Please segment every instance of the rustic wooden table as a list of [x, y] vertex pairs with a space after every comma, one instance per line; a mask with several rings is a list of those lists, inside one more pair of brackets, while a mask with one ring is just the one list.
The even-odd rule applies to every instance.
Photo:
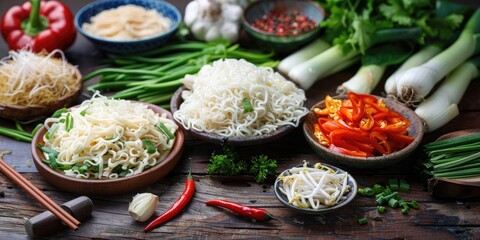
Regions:
[[[183, 190], [188, 168], [188, 158], [193, 160], [192, 172], [197, 187], [193, 200], [182, 213], [164, 225], [149, 233], [143, 233], [144, 223], [138, 223], [132, 220], [127, 211], [129, 202], [137, 192], [112, 197], [99, 197], [91, 196], [94, 204], [94, 210], [91, 217], [83, 222], [77, 231], [66, 229], [48, 238], [53, 239], [154, 239], [158, 238], [173, 239], [198, 239], [255, 238], [276, 239], [280, 238], [299, 239], [337, 238], [358, 239], [368, 238], [376, 239], [480, 239], [480, 204], [475, 201], [463, 201], [445, 200], [432, 198], [426, 190], [425, 182], [420, 178], [416, 166], [420, 158], [418, 153], [397, 165], [381, 170], [365, 170], [347, 169], [356, 179], [360, 187], [371, 186], [376, 183], [384, 183], [390, 178], [399, 177], [407, 180], [411, 185], [411, 191], [402, 195], [404, 199], [415, 200], [420, 203], [420, 209], [410, 211], [409, 215], [403, 215], [397, 210], [388, 211], [384, 214], [377, 214], [375, 200], [369, 197], [358, 196], [347, 206], [333, 213], [317, 216], [309, 216], [297, 213], [283, 206], [274, 195], [271, 181], [264, 184], [258, 184], [247, 178], [217, 179], [205, 174], [211, 152], [220, 150], [221, 147], [200, 141], [188, 136], [181, 161], [171, 173], [156, 183], [138, 191], [156, 193], [161, 200], [155, 216], [165, 211], [176, 200]], [[44, 211], [43, 207], [37, 203], [5, 176], [0, 173], [0, 192], [5, 193], [0, 198], [0, 239], [28, 239], [24, 226], [26, 220]], [[323, 161], [308, 147], [300, 127], [287, 136], [279, 140], [260, 146], [238, 148], [240, 154], [267, 154], [278, 161], [280, 171], [298, 164], [305, 160], [312, 162]], [[11, 154], [4, 157], [6, 161], [58, 203], [66, 202], [79, 196], [58, 189], [47, 183], [37, 172], [32, 163], [29, 144], [15, 141], [0, 135], [0, 150], [10, 150]], [[460, 104], [461, 114], [444, 127], [425, 136], [424, 141], [429, 142], [441, 135], [453, 131], [471, 128], [480, 128], [480, 100], [479, 96], [480, 82], [477, 78], [471, 84]], [[208, 207], [203, 203], [207, 200], [216, 198], [232, 200], [246, 205], [265, 208], [276, 217], [279, 221], [262, 222], [253, 222], [217, 208]], [[95, 49], [92, 45], [79, 35], [73, 47], [66, 52], [68, 58], [73, 64], [78, 65], [83, 75], [98, 66], [102, 53]], [[319, 82], [306, 92], [309, 106], [323, 98], [327, 94], [334, 94], [337, 85], [351, 76], [355, 69], [350, 69]], [[0, 1], [0, 10], [2, 14], [9, 7], [22, 1]], [[74, 12], [89, 0], [76, 1], [66, 1]], [[0, 56], [7, 56], [7, 47], [5, 41], [0, 41]], [[182, 10], [187, 1], [171, 1]], [[361, 225], [356, 221], [362, 217], [368, 217], [368, 224]], [[0, 124], [12, 126], [12, 122], [0, 119]], [[373, 92], [380, 95], [383, 89], [379, 87]]]

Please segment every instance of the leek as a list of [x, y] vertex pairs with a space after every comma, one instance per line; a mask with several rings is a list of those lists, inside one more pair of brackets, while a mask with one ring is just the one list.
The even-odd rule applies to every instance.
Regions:
[[367, 94], [372, 92], [382, 78], [387, 66], [399, 64], [405, 61], [412, 53], [414, 49], [408, 44], [391, 43], [387, 44], [381, 44], [368, 49], [365, 54], [361, 56], [362, 65], [353, 77], [343, 83], [338, 87], [337, 92], [341, 94], [351, 91], [358, 93]]
[[480, 56], [479, 56], [462, 64], [449, 74], [445, 80], [440, 85], [436, 91], [415, 109], [416, 114], [425, 121], [427, 127], [427, 131], [430, 132], [435, 130], [443, 126], [459, 114], [458, 106], [457, 106], [465, 92], [471, 80], [479, 76], [480, 72]]
[[[337, 44], [324, 51], [312, 58], [292, 68], [288, 74], [289, 78], [299, 86], [305, 90], [308, 90], [317, 80], [322, 78], [333, 69], [345, 62], [351, 61], [362, 54], [360, 50], [355, 49], [345, 52], [341, 45]], [[371, 38], [368, 48], [376, 44], [380, 43], [404, 40], [418, 39], [422, 33], [419, 28], [413, 27], [415, 28], [407, 28], [385, 29], [376, 31]]]
[[305, 46], [281, 60], [278, 66], [278, 71], [284, 75], [288, 75], [288, 72], [294, 67], [310, 59], [319, 54], [330, 47], [331, 47], [329, 43], [320, 38], [319, 38]]
[[382, 65], [370, 64], [372, 65], [361, 66], [354, 76], [347, 81], [343, 83], [337, 90], [338, 93], [345, 93], [351, 91], [358, 93], [367, 94], [371, 93], [378, 83], [382, 77], [386, 69], [387, 65]]
[[335, 45], [326, 50], [314, 57], [296, 66], [289, 71], [288, 75], [292, 81], [296, 83], [300, 87], [305, 90], [309, 89], [315, 82], [331, 69], [338, 65], [355, 57], [360, 54], [360, 52], [353, 50], [345, 54], [342, 49], [339, 45]]
[[396, 69], [394, 73], [388, 77], [385, 83], [384, 87], [386, 94], [392, 96], [396, 96], [397, 90], [397, 83], [398, 79], [403, 73], [409, 69], [420, 65], [424, 63], [429, 60], [436, 55], [441, 52], [442, 48], [439, 45], [433, 44], [425, 46], [416, 53], [411, 56], [397, 69]]
[[412, 104], [423, 100], [440, 80], [474, 54], [478, 40], [475, 34], [476, 33], [480, 32], [480, 9], [477, 9], [470, 18], [463, 30], [459, 38], [451, 45], [446, 49], [425, 63], [417, 67], [412, 68], [408, 70], [398, 79], [397, 90], [397, 98], [403, 102], [408, 104]]

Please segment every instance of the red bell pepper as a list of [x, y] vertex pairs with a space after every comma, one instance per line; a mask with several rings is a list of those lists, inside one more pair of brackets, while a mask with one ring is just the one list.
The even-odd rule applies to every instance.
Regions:
[[56, 49], [65, 50], [72, 45], [76, 37], [76, 31], [74, 25], [73, 15], [66, 5], [56, 0], [49, 1], [31, 0], [20, 6], [13, 6], [6, 12], [2, 18], [0, 27], [2, 35], [8, 44], [9, 48], [13, 50], [21, 49], [26, 47], [31, 49], [34, 53], [44, 50], [51, 52]]

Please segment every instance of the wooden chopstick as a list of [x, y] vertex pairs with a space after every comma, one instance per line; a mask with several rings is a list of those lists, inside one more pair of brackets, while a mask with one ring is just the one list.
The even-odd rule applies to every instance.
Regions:
[[48, 210], [56, 216], [71, 229], [75, 230], [79, 229], [77, 225], [81, 223], [80, 222], [58, 205], [41, 191], [37, 188], [29, 181], [7, 164], [4, 160], [0, 158], [0, 171], [6, 176], [13, 181], [25, 191], [33, 198], [37, 201]]

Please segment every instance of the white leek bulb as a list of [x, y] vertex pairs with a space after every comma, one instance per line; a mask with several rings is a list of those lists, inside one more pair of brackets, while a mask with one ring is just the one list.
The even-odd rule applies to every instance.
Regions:
[[415, 109], [415, 113], [426, 122], [428, 132], [434, 131], [447, 123], [460, 113], [457, 105], [460, 101], [472, 79], [476, 78], [479, 74], [478, 68], [471, 62], [467, 61], [454, 70], [441, 84], [435, 92]]
[[152, 216], [156, 209], [158, 205], [158, 196], [155, 195], [150, 193], [142, 193], [135, 196], [134, 196], [132, 201], [129, 205], [128, 211], [132, 218], [137, 221], [143, 222], [147, 220]]

